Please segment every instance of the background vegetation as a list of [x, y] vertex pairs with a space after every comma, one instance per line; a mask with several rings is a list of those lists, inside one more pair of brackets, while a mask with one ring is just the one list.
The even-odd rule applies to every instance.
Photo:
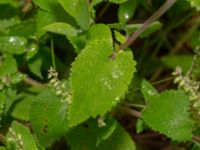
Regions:
[[0, 0], [0, 150], [42, 150], [47, 149], [64, 150], [68, 149], [79, 150], [200, 150], [200, 42], [200, 0], [169, 0], [165, 1], [151, 0], [18, 0]]

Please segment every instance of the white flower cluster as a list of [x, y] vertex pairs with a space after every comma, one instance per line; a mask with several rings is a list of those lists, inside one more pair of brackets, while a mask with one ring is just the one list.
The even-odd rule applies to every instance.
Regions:
[[12, 128], [9, 128], [9, 130], [11, 137], [10, 136], [7, 140], [7, 142], [12, 142], [16, 144], [16, 150], [24, 150], [24, 144], [21, 137], [21, 134], [17, 134]]
[[200, 115], [200, 83], [197, 81], [192, 80], [190, 77], [191, 76], [185, 75], [185, 77], [182, 73], [182, 71], [180, 67], [177, 67], [175, 71], [172, 74], [177, 77], [174, 79], [174, 83], [178, 84], [179, 88], [180, 89], [184, 90], [186, 94], [187, 93], [189, 95], [189, 99], [192, 105], [193, 109], [197, 110]]
[[56, 95], [62, 98], [61, 101], [62, 102], [67, 102], [67, 104], [71, 104], [71, 101], [72, 97], [70, 93], [66, 90], [65, 83], [61, 82], [58, 78], [58, 72], [56, 72], [56, 70], [51, 67], [48, 72], [48, 78], [51, 80], [49, 81], [51, 88], [52, 86], [54, 90]]

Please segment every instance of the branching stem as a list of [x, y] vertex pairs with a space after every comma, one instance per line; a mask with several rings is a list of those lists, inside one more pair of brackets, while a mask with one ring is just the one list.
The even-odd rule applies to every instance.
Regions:
[[125, 49], [133, 43], [143, 32], [147, 29], [149, 25], [158, 19], [173, 5], [177, 0], [167, 0], [154, 14], [145, 21], [142, 27], [137, 30], [127, 39], [125, 43], [122, 44], [119, 48], [119, 50], [121, 50]]

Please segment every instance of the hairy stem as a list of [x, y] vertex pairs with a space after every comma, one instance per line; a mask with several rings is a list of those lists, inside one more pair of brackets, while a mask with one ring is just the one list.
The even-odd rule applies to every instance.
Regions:
[[145, 21], [142, 27], [137, 30], [128, 38], [126, 42], [121, 45], [120, 44], [119, 50], [121, 50], [125, 49], [133, 43], [143, 32], [147, 29], [149, 25], [158, 19], [173, 5], [177, 0], [167, 0], [154, 14]]

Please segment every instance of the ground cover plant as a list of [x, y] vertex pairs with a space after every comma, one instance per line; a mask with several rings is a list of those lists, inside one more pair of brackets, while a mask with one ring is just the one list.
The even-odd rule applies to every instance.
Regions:
[[200, 150], [200, 144], [200, 12], [200, 0], [165, 0], [161, 1], [155, 0], [0, 0], [0, 150], [107, 150]]

